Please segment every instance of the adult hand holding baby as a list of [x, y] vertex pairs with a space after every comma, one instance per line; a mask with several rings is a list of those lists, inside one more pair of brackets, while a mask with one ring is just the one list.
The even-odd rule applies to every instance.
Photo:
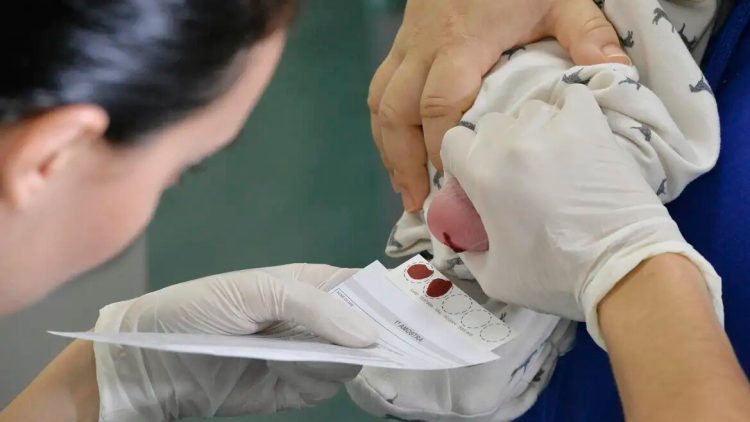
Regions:
[[403, 22], [390, 52], [373, 77], [368, 98], [374, 138], [395, 190], [401, 193], [406, 211], [419, 211], [429, 191], [427, 163], [429, 159], [441, 172], [440, 145], [446, 131], [457, 124], [461, 116], [472, 104], [478, 93], [482, 78], [493, 66], [504, 51], [545, 37], [555, 37], [567, 48], [576, 63], [583, 65], [607, 62], [629, 63], [629, 59], [620, 47], [618, 35], [592, 0], [477, 0], [468, 2], [464, 0], [410, 0], [407, 4]]

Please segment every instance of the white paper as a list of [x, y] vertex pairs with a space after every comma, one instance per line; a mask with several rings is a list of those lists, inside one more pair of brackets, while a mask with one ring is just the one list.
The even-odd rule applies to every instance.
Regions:
[[[331, 293], [371, 318], [379, 330], [379, 341], [368, 348], [351, 348], [330, 344], [301, 330], [296, 330], [293, 335], [286, 331], [283, 337], [258, 335], [242, 336], [160, 333], [102, 333], [82, 332], [68, 333], [52, 332], [52, 334], [101, 342], [178, 352], [285, 361], [314, 361], [346, 363], [378, 367], [427, 370], [454, 368], [484, 363], [499, 358], [492, 350], [513, 337], [510, 327], [467, 296], [420, 257], [415, 257], [390, 272], [378, 262], [373, 263], [333, 289]], [[410, 277], [410, 272], [419, 277]]]

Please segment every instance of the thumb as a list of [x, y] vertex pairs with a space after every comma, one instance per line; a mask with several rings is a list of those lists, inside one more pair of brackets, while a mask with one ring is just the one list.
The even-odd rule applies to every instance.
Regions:
[[277, 306], [269, 307], [275, 310], [273, 318], [279, 321], [290, 321], [303, 325], [314, 333], [328, 340], [340, 345], [352, 347], [365, 347], [374, 343], [378, 337], [374, 324], [340, 300], [329, 294], [304, 283], [296, 282], [282, 282], [278, 280], [273, 280], [277, 285], [275, 289]]
[[470, 153], [476, 133], [471, 129], [463, 125], [454, 127], [447, 131], [443, 139], [440, 151], [441, 157], [446, 175], [457, 178], [460, 183], [467, 175], [467, 159]]
[[470, 158], [473, 150], [483, 144], [489, 145], [502, 143], [504, 135], [515, 125], [515, 119], [507, 114], [496, 112], [490, 112], [481, 117], [472, 130], [463, 123], [459, 126], [450, 129], [445, 135], [441, 149], [441, 155], [447, 176], [455, 177], [462, 186], [466, 189], [475, 173], [476, 162], [469, 163], [476, 158]]
[[600, 9], [590, 0], [568, 0], [556, 2], [550, 11], [548, 24], [552, 35], [568, 50], [574, 62], [579, 65], [589, 65], [605, 63], [612, 63], [631, 64], [630, 59], [620, 45], [620, 40], [616, 31]]

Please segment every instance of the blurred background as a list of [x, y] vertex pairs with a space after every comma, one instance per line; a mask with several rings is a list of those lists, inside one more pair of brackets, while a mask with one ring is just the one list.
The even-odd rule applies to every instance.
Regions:
[[[112, 262], [56, 292], [44, 302], [0, 322], [0, 405], [5, 406], [67, 342], [44, 333], [48, 330], [86, 330], [93, 326], [99, 307], [175, 283], [215, 273], [294, 262], [319, 262], [345, 267], [361, 267], [378, 258], [390, 265], [383, 252], [388, 233], [401, 212], [399, 198], [393, 193], [370, 135], [366, 98], [370, 77], [389, 49], [401, 18], [403, 2], [392, 0], [330, 0], [303, 2], [276, 77], [248, 122], [239, 144], [207, 161], [200, 172], [186, 176], [181, 185], [168, 192], [145, 238]], [[341, 393], [335, 399], [313, 409], [268, 416], [228, 419], [234, 421], [372, 421]]]

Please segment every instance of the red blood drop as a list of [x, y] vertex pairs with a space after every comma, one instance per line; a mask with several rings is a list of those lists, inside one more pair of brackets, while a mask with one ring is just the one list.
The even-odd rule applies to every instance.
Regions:
[[457, 252], [468, 251], [475, 251], [479, 252], [489, 250], [489, 240], [481, 218], [469, 198], [456, 179], [452, 178], [445, 183], [442, 189], [437, 192], [427, 212], [427, 223], [430, 231], [443, 243]]
[[443, 234], [444, 242], [447, 246], [451, 248], [454, 252], [459, 253], [461, 253], [465, 251], [465, 249], [455, 244], [448, 233], [444, 232]]
[[410, 266], [407, 270], [407, 274], [412, 278], [417, 280], [421, 280], [425, 279], [429, 277], [433, 274], [433, 270], [423, 264], [415, 264]]
[[452, 283], [448, 280], [438, 278], [430, 282], [426, 290], [426, 294], [430, 297], [436, 298], [444, 295], [452, 288]]

